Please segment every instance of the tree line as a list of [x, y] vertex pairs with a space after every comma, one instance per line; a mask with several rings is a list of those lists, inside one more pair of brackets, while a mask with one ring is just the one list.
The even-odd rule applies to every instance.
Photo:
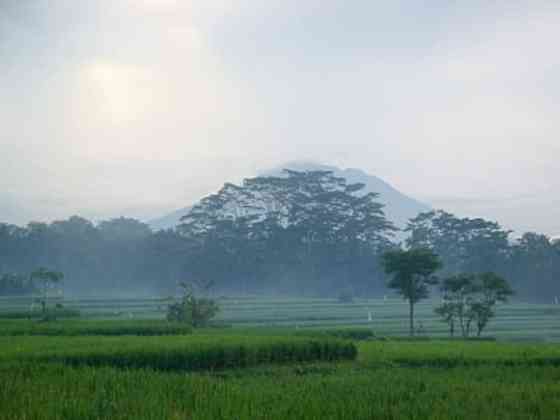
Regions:
[[175, 292], [179, 281], [213, 282], [216, 293], [260, 294], [275, 293], [336, 297], [341, 293], [357, 296], [373, 296], [387, 293], [388, 276], [385, 272], [382, 256], [388, 251], [399, 249], [430, 249], [441, 258], [443, 277], [469, 273], [493, 272], [509, 280], [520, 298], [548, 302], [560, 293], [560, 244], [543, 235], [530, 232], [517, 239], [497, 223], [478, 218], [460, 218], [443, 211], [422, 213], [410, 221], [405, 229], [407, 238], [402, 244], [395, 235], [397, 229], [387, 218], [376, 194], [364, 192], [364, 184], [351, 184], [327, 171], [286, 171], [283, 176], [249, 178], [240, 185], [227, 184], [217, 193], [205, 198], [192, 208], [176, 229], [154, 232], [145, 224], [133, 219], [121, 218], [95, 223], [77, 216], [47, 224], [32, 222], [24, 228], [0, 223], [0, 294], [21, 294], [9, 277], [23, 275], [43, 266], [66, 273], [66, 291], [82, 294], [122, 293], [127, 294], [170, 294]]

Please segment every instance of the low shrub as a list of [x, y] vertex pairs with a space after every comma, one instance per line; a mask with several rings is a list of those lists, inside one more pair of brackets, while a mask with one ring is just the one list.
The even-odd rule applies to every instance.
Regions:
[[354, 301], [354, 294], [349, 290], [345, 290], [341, 292], [340, 292], [337, 298], [337, 301], [340, 303], [353, 303]]
[[327, 336], [351, 340], [367, 340], [375, 338], [375, 334], [371, 329], [367, 328], [339, 328], [337, 329], [314, 330], [302, 331], [298, 331], [295, 335], [312, 336]]
[[[197, 297], [195, 294], [195, 287], [191, 284], [183, 282], [179, 283], [182, 292], [181, 298], [169, 304], [166, 317], [167, 321], [186, 323], [195, 328], [203, 327], [207, 326], [212, 319], [216, 316], [220, 309], [216, 301], [206, 297]], [[207, 284], [203, 289], [207, 291], [211, 284]]]

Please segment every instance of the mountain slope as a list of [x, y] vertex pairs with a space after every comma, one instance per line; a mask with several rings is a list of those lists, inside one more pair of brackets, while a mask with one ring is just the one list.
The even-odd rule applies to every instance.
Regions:
[[[349, 183], [361, 183], [365, 184], [365, 191], [380, 193], [379, 201], [385, 205], [385, 212], [388, 219], [392, 221], [399, 227], [404, 227], [408, 219], [412, 218], [421, 212], [431, 210], [429, 206], [403, 194], [381, 179], [375, 176], [370, 175], [358, 169], [342, 169], [332, 166], [303, 162], [294, 162], [260, 173], [259, 176], [277, 176], [281, 175], [283, 169], [288, 169], [300, 171], [311, 170], [326, 170], [331, 171], [337, 176], [342, 177], [347, 179]], [[189, 212], [190, 207], [186, 207], [154, 220], [147, 223], [155, 230], [174, 228], [179, 222], [181, 217]]]

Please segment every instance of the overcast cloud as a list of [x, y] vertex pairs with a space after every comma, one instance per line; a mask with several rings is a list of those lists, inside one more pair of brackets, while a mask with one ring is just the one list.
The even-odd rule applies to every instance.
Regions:
[[560, 233], [559, 195], [560, 125], [560, 55], [556, 52], [560, 33], [560, 3], [556, 1], [474, 1], [269, 0], [0, 0], [0, 220], [19, 223], [34, 219], [50, 220], [78, 213], [95, 218], [126, 214], [146, 219], [182, 207], [222, 184], [292, 160], [309, 160], [362, 169], [380, 177], [411, 196], [456, 210], [498, 219], [510, 227]]

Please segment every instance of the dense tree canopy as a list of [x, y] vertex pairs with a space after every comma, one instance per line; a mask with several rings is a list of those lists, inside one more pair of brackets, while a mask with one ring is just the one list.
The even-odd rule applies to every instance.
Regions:
[[188, 268], [191, 276], [211, 276], [222, 288], [239, 287], [246, 292], [257, 291], [314, 293], [325, 293], [350, 287], [362, 292], [382, 287], [382, 277], [377, 258], [382, 251], [391, 247], [391, 236], [395, 229], [385, 216], [375, 194], [360, 194], [364, 186], [360, 184], [347, 185], [345, 180], [325, 171], [304, 172], [286, 171], [284, 177], [262, 177], [245, 180], [242, 186], [227, 184], [218, 193], [203, 200], [185, 217], [179, 231], [184, 237], [196, 245], [198, 256]]
[[410, 233], [407, 243], [408, 247], [426, 247], [432, 249], [436, 254], [440, 255], [444, 263], [444, 270], [449, 273], [494, 271], [503, 268], [508, 260], [511, 248], [509, 241], [510, 231], [504, 230], [499, 224], [482, 219], [458, 218], [451, 214], [440, 210], [420, 214], [409, 222], [406, 231]]
[[[94, 223], [78, 216], [48, 224], [34, 222], [22, 227], [0, 223], [0, 276], [5, 278], [0, 284], [0, 294], [14, 294], [32, 290], [29, 284], [21, 288], [14, 286], [16, 277], [26, 278], [40, 266], [65, 273], [65, 292], [84, 294], [171, 294], [179, 281], [214, 281], [218, 293], [279, 293], [336, 296], [343, 291], [359, 296], [386, 294], [386, 279], [379, 258], [386, 251], [399, 246], [393, 236], [395, 229], [386, 218], [375, 194], [366, 194], [361, 184], [347, 184], [345, 180], [325, 171], [302, 172], [288, 171], [283, 176], [250, 178], [239, 185], [227, 184], [217, 193], [201, 200], [184, 219], [179, 229], [154, 232], [145, 224], [133, 219], [121, 218]], [[552, 302], [560, 293], [560, 244], [543, 235], [528, 233], [516, 240], [496, 223], [480, 219], [458, 218], [441, 210], [422, 214], [411, 220], [406, 230], [409, 235], [406, 245], [410, 248], [427, 247], [442, 258], [444, 274], [495, 272], [510, 281], [519, 298]]]
[[513, 239], [510, 231], [503, 229], [499, 224], [482, 219], [460, 218], [443, 211], [433, 211], [420, 214], [409, 222], [406, 230], [410, 235], [407, 240], [407, 245], [411, 247], [428, 247], [441, 257], [443, 264], [443, 274], [448, 275], [463, 273], [475, 273], [494, 272], [509, 280], [516, 291], [519, 298], [535, 301], [546, 301], [550, 303], [560, 297], [560, 243], [544, 235], [528, 232], [518, 239]]

